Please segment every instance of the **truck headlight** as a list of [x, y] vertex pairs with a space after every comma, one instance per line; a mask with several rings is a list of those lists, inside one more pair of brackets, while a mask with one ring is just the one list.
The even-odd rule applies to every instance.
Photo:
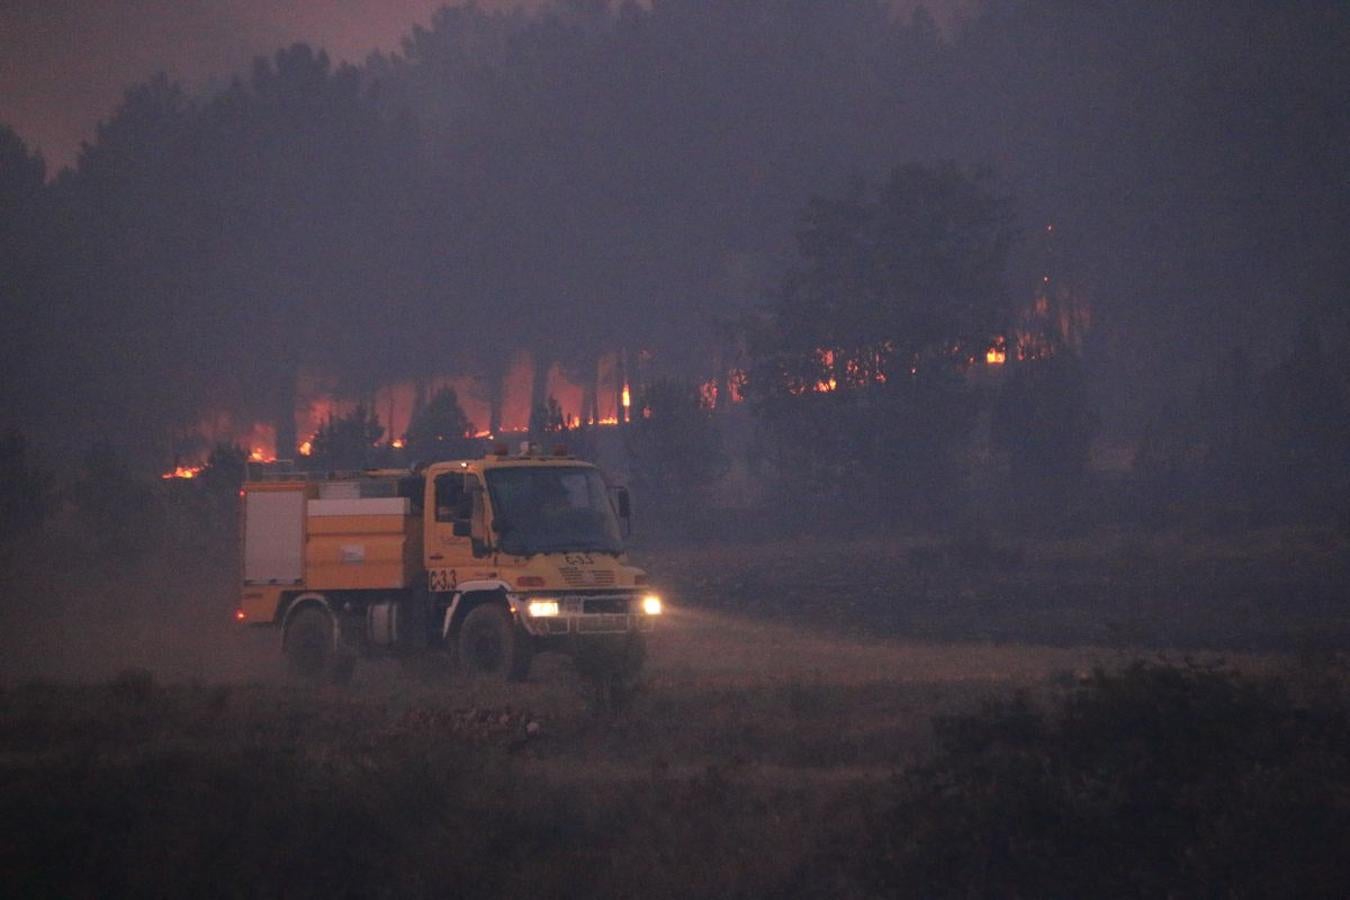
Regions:
[[534, 599], [529, 601], [527, 608], [528, 615], [532, 618], [536, 618], [557, 617], [560, 613], [560, 608], [559, 601], [555, 599]]
[[642, 597], [641, 605], [643, 613], [649, 616], [655, 616], [662, 614], [662, 601], [660, 596], [655, 594], [648, 594]]

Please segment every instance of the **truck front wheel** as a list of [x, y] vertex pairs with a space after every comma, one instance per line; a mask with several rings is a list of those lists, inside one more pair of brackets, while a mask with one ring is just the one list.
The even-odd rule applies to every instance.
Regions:
[[320, 608], [307, 607], [300, 610], [287, 622], [283, 638], [283, 648], [291, 673], [304, 680], [314, 682], [326, 680], [340, 682], [349, 680], [354, 669], [355, 659], [350, 653], [339, 653], [335, 647], [334, 629], [335, 625], [331, 616]]
[[528, 673], [533, 656], [528, 636], [520, 632], [504, 607], [496, 603], [484, 603], [469, 611], [459, 629], [457, 644], [459, 665], [470, 675], [523, 680]]

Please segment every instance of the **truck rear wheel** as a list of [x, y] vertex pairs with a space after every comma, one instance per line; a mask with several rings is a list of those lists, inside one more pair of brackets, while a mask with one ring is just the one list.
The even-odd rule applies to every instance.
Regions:
[[352, 654], [340, 652], [335, 648], [334, 621], [325, 610], [310, 606], [300, 610], [287, 622], [283, 638], [283, 648], [291, 673], [305, 681], [316, 682], [323, 681], [344, 682], [350, 679], [355, 667], [355, 659]]
[[512, 680], [523, 680], [528, 673], [533, 655], [528, 636], [518, 630], [507, 609], [496, 603], [484, 603], [469, 611], [460, 626], [457, 643], [459, 665], [468, 673], [477, 676], [497, 677]]

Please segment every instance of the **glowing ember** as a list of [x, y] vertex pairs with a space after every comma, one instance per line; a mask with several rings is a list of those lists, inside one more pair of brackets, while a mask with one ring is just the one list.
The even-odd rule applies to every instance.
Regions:
[[741, 403], [744, 399], [744, 390], [748, 380], [748, 375], [744, 369], [731, 369], [728, 375], [728, 386], [730, 397], [732, 403]]
[[313, 453], [313, 445], [312, 440], [305, 440], [299, 445], [298, 449], [299, 455], [307, 457]]
[[405, 440], [402, 438], [398, 438], [391, 441], [391, 446], [395, 449], [403, 449], [405, 446]]

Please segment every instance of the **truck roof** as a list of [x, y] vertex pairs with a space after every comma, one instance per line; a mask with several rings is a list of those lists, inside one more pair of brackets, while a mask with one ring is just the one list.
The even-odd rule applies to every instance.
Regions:
[[491, 453], [475, 458], [436, 461], [418, 468], [394, 468], [339, 471], [305, 471], [273, 464], [263, 465], [249, 464], [245, 483], [282, 483], [351, 481], [397, 479], [419, 476], [427, 472], [442, 472], [451, 470], [482, 471], [498, 468], [545, 465], [596, 468], [592, 463], [567, 455], [547, 455], [537, 452], [515, 455]]
[[567, 456], [522, 455], [518, 456], [489, 455], [478, 459], [440, 461], [428, 465], [425, 469], [440, 471], [457, 469], [469, 471], [484, 471], [497, 468], [524, 467], [546, 465], [594, 468], [592, 463]]

